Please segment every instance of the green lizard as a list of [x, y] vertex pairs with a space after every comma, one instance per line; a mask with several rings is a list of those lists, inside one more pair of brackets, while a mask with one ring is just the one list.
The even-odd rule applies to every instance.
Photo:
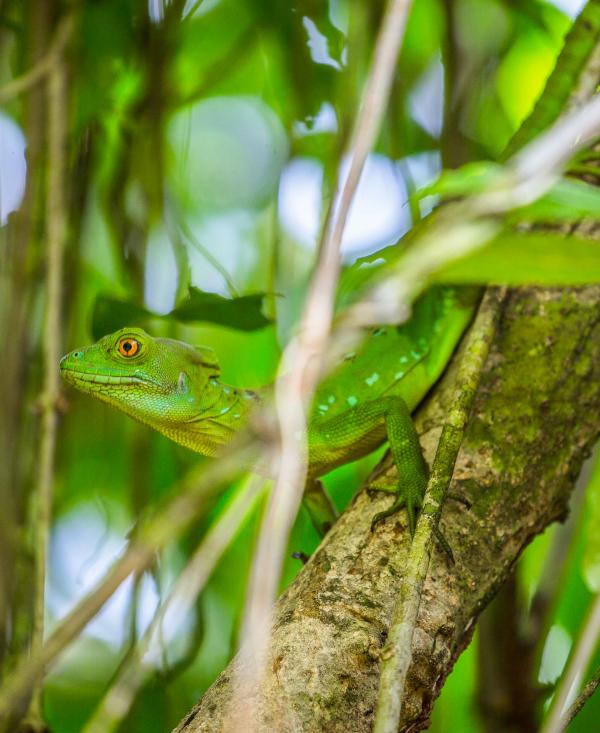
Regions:
[[[400, 477], [390, 509], [374, 517], [374, 523], [406, 506], [411, 533], [427, 482], [428, 471], [410, 415], [441, 374], [472, 315], [478, 295], [477, 289], [434, 287], [416, 302], [411, 320], [404, 325], [373, 329], [357, 353], [347, 354], [342, 362], [318, 387], [308, 425], [308, 477], [306, 499], [311, 516], [321, 530], [332, 520], [317, 478], [339, 466], [365, 456], [387, 440]], [[243, 427], [260, 397], [253, 391], [233, 387], [220, 381], [220, 368], [214, 351], [166, 338], [153, 338], [140, 328], [128, 327], [106, 336], [93, 345], [70, 352], [60, 362], [61, 375], [76, 388], [114, 406], [186, 447], [212, 457]]]

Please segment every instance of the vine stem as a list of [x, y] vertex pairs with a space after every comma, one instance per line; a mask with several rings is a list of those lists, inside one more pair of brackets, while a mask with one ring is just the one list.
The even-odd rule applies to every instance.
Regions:
[[566, 730], [572, 721], [588, 701], [600, 685], [600, 667], [598, 667], [591, 678], [575, 701], [570, 707], [564, 717], [564, 724], [562, 730]]
[[[61, 57], [55, 56], [47, 80], [48, 112], [48, 175], [46, 216], [47, 228], [46, 303], [43, 339], [44, 367], [44, 383], [41, 401], [41, 435], [38, 462], [39, 470], [37, 483], [35, 527], [33, 620], [31, 642], [31, 654], [37, 654], [42, 649], [44, 638], [45, 588], [47, 552], [51, 519], [60, 382], [57, 366], [61, 351], [61, 313], [63, 270], [63, 256], [67, 232], [66, 193], [66, 166], [65, 153], [67, 129], [66, 111], [68, 107], [67, 100], [66, 71]], [[42, 695], [42, 682], [40, 678], [33, 689], [27, 715], [27, 724], [35, 730], [45, 730]]]
[[[17, 96], [24, 93], [48, 76], [52, 74], [61, 63], [62, 54], [71, 36], [74, 21], [73, 17], [69, 15], [59, 24], [52, 44], [47, 54], [40, 59], [37, 64], [24, 74], [8, 83], [0, 89], [0, 104], [5, 104]], [[52, 82], [48, 82], [50, 87]]]
[[443, 503], [452, 475], [481, 374], [494, 335], [501, 304], [505, 294], [505, 289], [488, 289], [479, 309], [475, 322], [468, 335], [464, 353], [456, 379], [456, 399], [443, 427], [424, 501], [410, 549], [406, 572], [402, 579], [393, 613], [387, 642], [382, 652], [380, 685], [373, 733], [398, 733], [406, 678], [412, 657], [412, 645], [422, 591], [429, 565], [434, 539]]
[[[553, 699], [549, 712], [541, 729], [541, 733], [560, 733], [565, 730], [570, 720], [583, 706], [585, 699], [569, 719], [570, 711], [566, 709], [572, 692], [582, 678], [588, 665], [600, 638], [600, 592], [598, 592], [592, 604], [578, 639], [569, 659], [566, 669], [561, 678], [559, 687]], [[593, 688], [588, 697], [594, 692]]]

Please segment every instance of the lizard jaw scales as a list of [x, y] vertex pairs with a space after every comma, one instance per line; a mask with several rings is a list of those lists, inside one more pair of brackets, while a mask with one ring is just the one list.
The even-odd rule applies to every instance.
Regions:
[[100, 384], [121, 385], [144, 384], [155, 384], [149, 380], [142, 379], [138, 377], [128, 376], [117, 376], [66, 369], [62, 369], [67, 380], [74, 382], [86, 382]]

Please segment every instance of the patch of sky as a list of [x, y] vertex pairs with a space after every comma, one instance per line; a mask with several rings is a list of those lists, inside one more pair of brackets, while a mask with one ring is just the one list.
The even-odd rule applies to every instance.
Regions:
[[176, 114], [168, 127], [168, 139], [173, 152], [169, 174], [170, 182], [182, 203], [186, 215], [193, 211], [221, 211], [239, 208], [262, 208], [276, 192], [280, 174], [288, 153], [288, 141], [283, 125], [274, 111], [259, 98], [250, 96], [231, 96], [206, 99]]
[[349, 27], [349, 12], [350, 10], [349, 3], [342, 0], [330, 0], [329, 5], [329, 20], [338, 30], [347, 35]]
[[164, 17], [164, 10], [165, 0], [148, 0], [148, 14], [152, 22], [157, 23], [162, 21]]
[[[396, 162], [400, 173], [408, 180], [410, 188], [417, 192], [437, 179], [441, 171], [441, 156], [439, 151], [428, 151], [408, 156]], [[422, 216], [426, 216], [436, 206], [439, 196], [430, 195], [419, 199], [419, 207]]]
[[187, 0], [183, 12], [183, 17], [185, 17], [191, 13], [193, 17], [198, 17], [206, 14], [219, 4], [220, 0]]
[[358, 266], [359, 269], [370, 269], [378, 267], [382, 265], [386, 264], [386, 259], [379, 257], [375, 259], [370, 261], [365, 261], [361, 262]]
[[553, 684], [558, 679], [562, 672], [568, 658], [572, 643], [571, 637], [565, 628], [556, 624], [551, 627], [545, 642], [541, 660], [538, 681], [542, 684]]
[[587, 1], [588, 0], [549, 0], [550, 3], [561, 10], [572, 18], [575, 18], [580, 13]]
[[[50, 547], [47, 598], [48, 609], [51, 619], [62, 619], [88, 593], [92, 590], [123, 550], [127, 528], [123, 526], [123, 534], [118, 534], [110, 530], [99, 507], [90, 503], [78, 507], [58, 521], [53, 531]], [[127, 640], [129, 625], [130, 602], [133, 589], [133, 578], [128, 578], [113, 595], [103, 608], [86, 627], [85, 634], [100, 639], [113, 648], [118, 649]], [[147, 574], [142, 578], [138, 608], [138, 629], [141, 634], [151, 621], [159, 600], [154, 580]]]
[[307, 16], [303, 16], [302, 21], [308, 37], [307, 43], [312, 59], [315, 63], [329, 66], [341, 72], [344, 65], [344, 58], [334, 59], [331, 55], [329, 49], [329, 42], [327, 38], [318, 28], [313, 20]]
[[159, 314], [165, 314], [171, 311], [175, 304], [175, 300], [178, 276], [177, 265], [172, 245], [164, 226], [159, 224], [152, 230], [148, 239], [145, 260], [144, 285], [144, 298], [146, 306], [151, 310]]
[[223, 275], [208, 261], [204, 251], [217, 261], [221, 269], [227, 273], [229, 279], [235, 282], [249, 273], [255, 265], [257, 254], [254, 246], [256, 229], [258, 225], [257, 215], [253, 210], [238, 209], [230, 211], [197, 216], [187, 221], [191, 237], [187, 239], [186, 245], [192, 284], [201, 289], [227, 296], [232, 295]]
[[304, 120], [294, 122], [293, 129], [293, 133], [295, 137], [305, 137], [318, 134], [327, 133], [336, 133], [338, 130], [338, 122], [335, 110], [332, 104], [328, 102], [323, 102], [319, 110], [315, 116], [310, 115], [304, 118]]
[[443, 121], [444, 79], [444, 72], [441, 59], [438, 55], [427, 68], [416, 83], [409, 97], [409, 105], [412, 117], [425, 131], [435, 138], [439, 138], [442, 129]]
[[[407, 191], [404, 181], [393, 162], [387, 157], [374, 152], [369, 156], [351, 207], [342, 242], [342, 254], [347, 262], [376, 250], [395, 241], [410, 228], [410, 214], [407, 203]], [[321, 203], [323, 179], [323, 170], [320, 162], [313, 158], [299, 157], [291, 160], [283, 171], [279, 192], [279, 214], [282, 227], [289, 236], [304, 247], [315, 248], [321, 224]], [[348, 174], [348, 160], [342, 163], [342, 179]]]
[[0, 112], [0, 226], [6, 224], [8, 215], [18, 209], [24, 196], [27, 170], [25, 155], [26, 140], [20, 127], [8, 116]]

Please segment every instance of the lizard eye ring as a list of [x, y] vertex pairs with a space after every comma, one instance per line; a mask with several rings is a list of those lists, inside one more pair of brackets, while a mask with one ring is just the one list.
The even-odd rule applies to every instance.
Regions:
[[118, 344], [118, 350], [121, 356], [128, 358], [135, 356], [139, 352], [141, 344], [135, 339], [131, 337], [125, 337], [120, 340]]

